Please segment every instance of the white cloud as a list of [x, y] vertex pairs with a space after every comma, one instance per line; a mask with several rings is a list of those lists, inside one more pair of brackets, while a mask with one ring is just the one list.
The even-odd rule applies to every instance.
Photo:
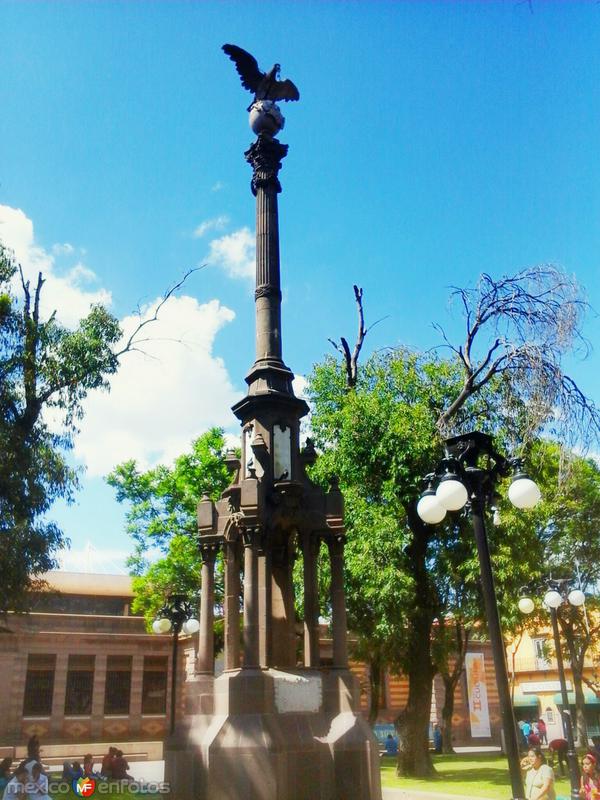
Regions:
[[225, 184], [221, 181], [216, 181], [211, 188], [211, 192], [216, 192], [220, 191], [225, 188]]
[[255, 274], [255, 237], [248, 227], [244, 227], [238, 230], [211, 241], [209, 247], [208, 263], [221, 267], [231, 278], [253, 278]]
[[[14, 251], [17, 260], [22, 267], [25, 278], [34, 286], [37, 281], [38, 273], [42, 271], [45, 281], [41, 297], [41, 314], [46, 317], [56, 310], [57, 316], [63, 324], [73, 328], [80, 319], [87, 314], [92, 304], [101, 303], [108, 306], [112, 301], [111, 293], [103, 288], [92, 291], [82, 288], [84, 284], [96, 279], [94, 272], [80, 263], [64, 274], [58, 274], [55, 256], [35, 242], [33, 223], [22, 210], [4, 205], [0, 205], [0, 240]], [[67, 245], [52, 246], [52, 253], [58, 255], [72, 252], [64, 249]]]
[[52, 246], [52, 253], [55, 255], [70, 255], [74, 253], [75, 249], [70, 243], [57, 243]]
[[[223, 360], [213, 353], [214, 340], [220, 329], [234, 319], [235, 313], [214, 299], [202, 304], [190, 296], [173, 296], [161, 308], [159, 320], [144, 328], [142, 337], [150, 340], [139, 344], [144, 353], [134, 352], [124, 355], [119, 372], [110, 379], [111, 392], [92, 392], [85, 401], [80, 433], [75, 439], [74, 456], [87, 467], [88, 476], [104, 476], [119, 462], [134, 457], [143, 469], [160, 462], [168, 462], [188, 448], [192, 439], [213, 425], [231, 425], [230, 407], [239, 396], [232, 384]], [[82, 262], [57, 275], [57, 257], [35, 242], [33, 222], [20, 210], [0, 205], [0, 239], [14, 251], [26, 277], [34, 282], [40, 270], [46, 279], [42, 294], [42, 314], [47, 315], [56, 308], [63, 324], [73, 325], [88, 312], [90, 305], [97, 302], [110, 303], [112, 295], [105, 289], [91, 290], [86, 287], [98, 277]], [[136, 315], [121, 319], [125, 342], [140, 320]], [[159, 298], [142, 308], [142, 317], [152, 316]], [[46, 420], [54, 427], [60, 424], [60, 416], [50, 410]], [[51, 252], [73, 255], [60, 245]]]
[[205, 220], [197, 226], [193, 233], [194, 238], [201, 238], [209, 231], [213, 230], [218, 231], [223, 230], [229, 222], [229, 217], [226, 215], [221, 215], [217, 217]]
[[[201, 304], [191, 296], [170, 297], [160, 311], [159, 320], [145, 328], [143, 336], [151, 339], [139, 345], [146, 353], [133, 352], [123, 357], [121, 369], [111, 380], [111, 393], [94, 392], [85, 402], [81, 431], [75, 442], [75, 456], [87, 465], [88, 476], [105, 476], [117, 463], [132, 458], [138, 461], [140, 468], [146, 468], [160, 462], [167, 463], [187, 449], [192, 439], [213, 425], [229, 425], [231, 421], [230, 407], [238, 397], [222, 359], [213, 354], [214, 341], [219, 329], [234, 319], [234, 312], [214, 300]], [[126, 336], [130, 335], [139, 319], [132, 316], [121, 321]], [[146, 317], [154, 312], [157, 300], [143, 310]]]

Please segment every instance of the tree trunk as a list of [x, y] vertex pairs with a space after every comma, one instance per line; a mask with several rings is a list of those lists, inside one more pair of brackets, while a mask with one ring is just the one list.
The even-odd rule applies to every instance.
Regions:
[[587, 724], [585, 718], [585, 697], [583, 687], [583, 670], [588, 641], [577, 644], [573, 621], [561, 619], [561, 626], [567, 645], [574, 688], [576, 712], [573, 722], [573, 729], [581, 745], [588, 747], [588, 739]]
[[588, 739], [587, 724], [585, 718], [585, 697], [583, 689], [583, 685], [581, 672], [571, 661], [574, 688], [575, 692], [576, 712], [575, 727], [577, 735], [581, 746], [588, 747]]
[[371, 660], [369, 666], [370, 697], [368, 721], [371, 726], [375, 725], [378, 715], [378, 713], [382, 705], [382, 694], [384, 678], [384, 668], [379, 656], [374, 656]]
[[454, 712], [454, 696], [457, 683], [460, 675], [456, 678], [449, 676], [442, 675], [444, 686], [444, 704], [442, 710], [442, 753], [449, 754], [455, 753], [452, 742], [453, 738], [452, 733], [452, 720]]
[[431, 533], [416, 514], [416, 506], [408, 503], [405, 508], [412, 535], [412, 540], [406, 551], [411, 567], [414, 583], [414, 606], [408, 610], [409, 632], [405, 673], [409, 682], [409, 692], [407, 705], [396, 721], [399, 743], [397, 767], [397, 774], [419, 777], [433, 777], [435, 773], [429, 749], [429, 728], [433, 679], [435, 672], [432, 657], [431, 629], [436, 610], [434, 610], [435, 590], [431, 584], [427, 564], [428, 547]]
[[410, 663], [407, 675], [409, 682], [409, 693], [407, 705], [396, 720], [399, 744], [397, 767], [397, 774], [418, 777], [432, 777], [435, 773], [429, 749], [429, 731], [433, 677], [431, 662], [430, 626], [425, 619], [421, 626], [413, 628]]

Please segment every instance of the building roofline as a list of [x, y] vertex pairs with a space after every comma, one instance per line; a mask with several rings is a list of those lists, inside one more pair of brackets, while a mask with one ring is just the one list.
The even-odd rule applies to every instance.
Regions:
[[133, 597], [132, 577], [128, 575], [115, 575], [96, 573], [69, 572], [60, 570], [53, 570], [42, 575], [41, 579], [46, 582], [49, 589], [66, 594], [87, 595], [121, 597], [128, 598]]

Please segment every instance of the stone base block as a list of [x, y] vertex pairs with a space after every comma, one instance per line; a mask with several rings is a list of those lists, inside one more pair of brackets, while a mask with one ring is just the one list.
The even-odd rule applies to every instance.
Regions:
[[242, 671], [224, 674], [215, 681], [215, 714], [190, 716], [165, 745], [166, 778], [171, 784], [171, 795], [178, 800], [381, 800], [378, 746], [366, 721], [351, 709], [355, 686], [353, 677], [347, 670], [322, 674], [317, 671], [286, 673], [273, 670]]

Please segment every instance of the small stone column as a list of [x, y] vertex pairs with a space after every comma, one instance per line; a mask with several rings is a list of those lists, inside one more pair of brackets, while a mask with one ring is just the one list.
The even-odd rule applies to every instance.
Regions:
[[272, 579], [271, 556], [270, 549], [263, 547], [258, 556], [258, 584], [259, 628], [259, 660], [261, 668], [268, 668], [272, 661], [272, 627], [271, 623], [272, 613]]
[[253, 530], [248, 530], [243, 533], [244, 551], [244, 655], [243, 664], [244, 668], [259, 668], [259, 619], [258, 588], [258, 544], [257, 540], [258, 532]]
[[52, 712], [50, 724], [50, 732], [54, 738], [59, 739], [63, 736], [63, 731], [65, 712], [66, 687], [68, 667], [68, 653], [62, 652], [58, 652], [56, 659], [55, 674], [53, 691]]
[[239, 624], [240, 614], [239, 604], [240, 600], [240, 571], [239, 546], [238, 541], [225, 541], [224, 549], [225, 561], [225, 583], [224, 616], [225, 624], [224, 637], [225, 659], [225, 670], [239, 669], [240, 647], [240, 628]]
[[318, 535], [311, 532], [304, 532], [302, 540], [304, 599], [304, 667], [316, 668], [320, 667], [319, 632], [318, 622], [319, 614], [319, 594], [318, 585], [317, 562], [320, 544], [320, 539]]
[[328, 543], [331, 567], [331, 594], [333, 641], [333, 667], [338, 668], [348, 668], [347, 638], [347, 624], [344, 583], [344, 554], [343, 556], [345, 537], [341, 535], [335, 535]]
[[139, 652], [132, 655], [130, 704], [129, 721], [129, 736], [139, 736], [141, 731], [142, 715], [143, 684], [144, 662], [144, 657], [143, 652]]
[[214, 619], [214, 571], [217, 547], [214, 543], [200, 543], [200, 550], [202, 562], [201, 579], [201, 603], [200, 614], [199, 647], [196, 669], [199, 674], [214, 674], [214, 633], [213, 629]]
[[91, 719], [91, 731], [92, 741], [101, 741], [104, 718], [104, 709], [106, 682], [107, 656], [106, 653], [97, 653], [95, 657], [95, 665]]

